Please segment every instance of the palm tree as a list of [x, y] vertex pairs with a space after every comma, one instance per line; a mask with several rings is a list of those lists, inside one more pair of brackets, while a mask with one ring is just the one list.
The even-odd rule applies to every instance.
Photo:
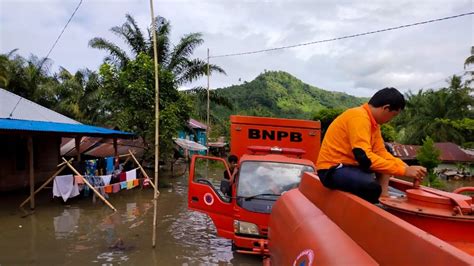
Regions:
[[41, 59], [33, 55], [31, 55], [27, 60], [19, 55], [15, 55], [16, 49], [15, 49], [8, 53], [9, 54], [0, 55], [0, 85], [7, 90], [25, 98], [31, 100], [49, 108], [53, 106], [55, 102], [54, 95], [54, 78], [49, 76], [49, 68], [51, 65], [51, 61], [45, 58]]
[[[194, 115], [202, 121], [205, 121], [207, 117], [207, 89], [203, 87], [198, 87], [185, 91], [185, 93], [196, 99], [193, 101], [194, 105]], [[221, 95], [218, 90], [209, 90], [209, 101], [215, 105], [218, 105], [227, 108], [231, 110], [233, 109], [233, 105], [227, 97]], [[215, 124], [220, 122], [218, 117], [213, 114], [211, 109], [210, 115], [210, 119], [211, 123]]]
[[452, 126], [452, 123], [472, 116], [472, 110], [468, 109], [474, 104], [474, 99], [470, 94], [472, 90], [462, 84], [461, 77], [457, 76], [453, 76], [448, 80], [449, 86], [436, 91], [432, 90], [423, 91], [421, 90], [416, 94], [407, 94], [408, 99], [406, 109], [397, 121], [397, 124], [404, 125], [406, 130], [405, 134], [407, 143], [414, 144], [420, 144], [425, 137], [429, 136], [434, 140], [439, 142], [444, 141], [451, 141], [460, 144], [465, 141], [465, 137], [460, 130]]
[[101, 89], [98, 74], [88, 69], [78, 71], [73, 75], [66, 69], [61, 67], [60, 70], [56, 76], [58, 83], [56, 87], [55, 92], [57, 103], [54, 109], [59, 112], [82, 122], [95, 124], [103, 122], [106, 118], [103, 109], [104, 100], [100, 98], [101, 96]]
[[[470, 65], [473, 64], [474, 64], [474, 46], [472, 46], [471, 49], [471, 55], [465, 60], [464, 67], [465, 68]], [[470, 70], [472, 71], [466, 71], [471, 75], [471, 79], [467, 81], [467, 84], [474, 82], [474, 70]]]
[[0, 55], [0, 87], [6, 87], [8, 84], [10, 77], [11, 74], [9, 73], [10, 67], [10, 62], [12, 55], [19, 49], [14, 49], [9, 52], [9, 53]]
[[[156, 19], [156, 29], [158, 48], [158, 58], [161, 68], [169, 71], [174, 74], [176, 84], [181, 85], [195, 80], [207, 74], [207, 63], [200, 59], [191, 57], [196, 47], [203, 43], [202, 33], [191, 33], [182, 37], [177, 45], [171, 46], [169, 39], [170, 29], [171, 27], [169, 21], [159, 15]], [[135, 59], [141, 52], [149, 55], [152, 59], [153, 55], [152, 33], [150, 28], [147, 29], [148, 35], [146, 38], [132, 16], [127, 14], [125, 23], [121, 26], [116, 26], [110, 29], [112, 32], [123, 39], [128, 46]], [[105, 61], [114, 65], [119, 68], [125, 67], [131, 59], [127, 52], [115, 44], [100, 37], [96, 37], [89, 41], [89, 45], [94, 48], [105, 50], [110, 54], [105, 59]], [[224, 69], [210, 63], [209, 68], [211, 73], [216, 72], [225, 74]]]

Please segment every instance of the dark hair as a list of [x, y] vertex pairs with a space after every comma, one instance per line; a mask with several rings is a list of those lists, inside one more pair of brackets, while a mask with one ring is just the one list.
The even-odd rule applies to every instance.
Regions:
[[231, 163], [237, 163], [238, 161], [238, 157], [235, 155], [230, 155], [228, 158], [228, 162]]
[[392, 87], [388, 88], [385, 88], [380, 90], [375, 93], [369, 101], [368, 104], [369, 104], [374, 107], [381, 107], [388, 104], [389, 105], [389, 109], [390, 111], [399, 110], [403, 110], [405, 107], [406, 102], [405, 101], [404, 96], [396, 89]]

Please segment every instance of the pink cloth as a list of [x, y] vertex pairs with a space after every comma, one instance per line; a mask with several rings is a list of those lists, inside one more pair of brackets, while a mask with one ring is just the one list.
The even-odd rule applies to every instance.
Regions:
[[113, 187], [112, 192], [115, 193], [119, 192], [120, 190], [120, 183], [117, 183], [113, 184]]

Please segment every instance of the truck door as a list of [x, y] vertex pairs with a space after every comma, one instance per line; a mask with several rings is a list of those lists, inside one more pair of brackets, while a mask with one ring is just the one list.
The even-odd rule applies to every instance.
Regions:
[[226, 172], [231, 176], [228, 166], [225, 160], [221, 158], [198, 155], [194, 155], [191, 162], [189, 178], [188, 201], [188, 208], [205, 213], [211, 217], [217, 230], [218, 235], [227, 238], [233, 238], [233, 211], [232, 196], [221, 191], [221, 182], [224, 178], [224, 173]]

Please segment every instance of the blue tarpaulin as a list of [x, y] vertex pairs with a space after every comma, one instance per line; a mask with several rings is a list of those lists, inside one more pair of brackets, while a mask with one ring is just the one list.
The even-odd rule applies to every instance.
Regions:
[[40, 121], [24, 120], [10, 119], [0, 118], [0, 131], [18, 131], [41, 132], [59, 133], [74, 134], [90, 136], [94, 136], [130, 138], [136, 136], [132, 133], [115, 130], [93, 126], [82, 124], [72, 124]]

